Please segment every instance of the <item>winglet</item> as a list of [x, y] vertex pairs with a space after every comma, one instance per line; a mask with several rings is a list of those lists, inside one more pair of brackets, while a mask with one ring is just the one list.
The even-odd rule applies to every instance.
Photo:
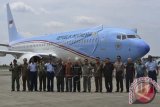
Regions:
[[11, 11], [9, 4], [8, 2], [6, 6], [7, 8], [7, 15], [8, 21], [7, 19], [8, 23], [8, 28], [9, 38], [9, 42], [11, 42], [17, 40], [21, 38], [17, 31], [14, 21]]

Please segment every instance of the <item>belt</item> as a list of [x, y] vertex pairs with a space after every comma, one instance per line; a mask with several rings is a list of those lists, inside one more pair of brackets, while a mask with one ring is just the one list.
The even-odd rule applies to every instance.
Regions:
[[156, 70], [150, 70], [147, 72], [156, 72]]
[[32, 72], [37, 72], [35, 71], [29, 71]]
[[48, 71], [46, 72], [53, 73], [53, 71], [52, 71]]

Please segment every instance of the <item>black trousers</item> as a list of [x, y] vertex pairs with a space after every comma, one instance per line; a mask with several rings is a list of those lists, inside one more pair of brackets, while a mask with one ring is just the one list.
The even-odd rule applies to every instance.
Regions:
[[119, 91], [119, 86], [120, 84], [121, 91], [122, 93], [123, 89], [123, 76], [120, 74], [116, 74], [116, 81], [117, 91]]
[[106, 76], [105, 79], [105, 85], [107, 92], [112, 92], [113, 86], [112, 80], [112, 76], [108, 77], [110, 76]]
[[54, 73], [52, 72], [47, 72], [47, 91], [54, 91]]
[[72, 77], [66, 77], [66, 92], [69, 92], [67, 91], [72, 92]]
[[42, 91], [42, 85], [43, 87], [43, 91], [46, 91], [46, 74], [39, 74], [39, 90]]
[[74, 91], [75, 93], [77, 88], [78, 92], [82, 91], [80, 89], [80, 76], [75, 76], [73, 79], [74, 89]]
[[37, 71], [35, 72], [30, 72], [30, 76], [29, 74], [30, 80], [30, 90], [33, 91], [33, 88], [36, 92], [37, 90]]
[[59, 76], [55, 77], [57, 78], [57, 91], [60, 92], [64, 92], [64, 76]]
[[98, 92], [102, 92], [102, 77], [95, 77], [95, 81], [96, 91]]
[[154, 79], [157, 83], [157, 76], [156, 71], [148, 71], [148, 76], [150, 79], [151, 77], [153, 81]]
[[129, 92], [129, 88], [131, 84], [133, 81], [133, 76], [127, 75], [126, 76], [126, 91]]

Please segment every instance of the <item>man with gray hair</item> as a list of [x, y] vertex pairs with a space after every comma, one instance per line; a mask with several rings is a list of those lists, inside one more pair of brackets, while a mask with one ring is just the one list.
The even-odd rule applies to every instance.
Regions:
[[126, 76], [125, 74], [126, 78], [126, 92], [129, 92], [129, 87], [133, 81], [133, 80], [135, 76], [135, 70], [134, 63], [133, 63], [131, 58], [128, 58], [126, 66]]
[[116, 82], [117, 88], [116, 92], [119, 92], [119, 86], [120, 84], [121, 92], [123, 92], [123, 84], [124, 70], [124, 65], [122, 61], [121, 60], [121, 56], [117, 56], [117, 60], [114, 64], [114, 66], [116, 73]]
[[88, 59], [86, 59], [85, 58], [84, 63], [82, 66], [82, 70], [83, 84], [83, 90], [84, 88], [83, 92], [86, 92], [87, 90], [88, 87], [88, 92], [91, 92], [91, 81], [92, 73], [91, 69], [92, 69], [90, 64], [88, 63]]

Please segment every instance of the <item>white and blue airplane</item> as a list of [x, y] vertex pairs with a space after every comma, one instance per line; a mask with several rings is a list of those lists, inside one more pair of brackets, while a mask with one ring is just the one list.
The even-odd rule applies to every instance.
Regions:
[[29, 60], [32, 58], [37, 58], [39, 59], [43, 57], [51, 55], [64, 60], [67, 60], [69, 57], [72, 61], [80, 59], [82, 60], [87, 58], [88, 60], [93, 61], [97, 59], [98, 56], [101, 60], [107, 59], [105, 58], [110, 58], [111, 61], [114, 62], [116, 58], [117, 55], [121, 56], [123, 62], [124, 61], [125, 61], [129, 58], [133, 58], [131, 59], [135, 60], [142, 57], [147, 54], [150, 50], [150, 48], [148, 44], [142, 39], [138, 36], [137, 31], [136, 29], [130, 30], [132, 29], [112, 28], [100, 26], [86, 29], [83, 29], [75, 31], [67, 32], [56, 34], [43, 35], [29, 38], [25, 38], [20, 35], [17, 31], [10, 8], [9, 4], [7, 4], [8, 29], [9, 35], [9, 44], [0, 44], [2, 46], [7, 46], [9, 50], [0, 50], [0, 56], [5, 56], [6, 54], [10, 54], [12, 55], [20, 61], [18, 62], [22, 62], [23, 58], [27, 58]]

